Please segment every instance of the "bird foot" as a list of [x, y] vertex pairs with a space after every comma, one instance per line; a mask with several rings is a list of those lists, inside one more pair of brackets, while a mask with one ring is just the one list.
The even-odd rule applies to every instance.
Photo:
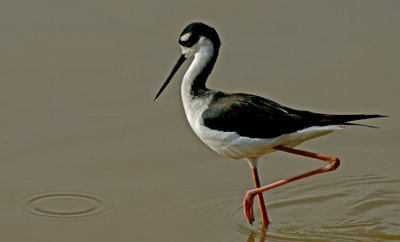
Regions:
[[254, 197], [256, 196], [249, 192], [246, 192], [245, 198], [243, 204], [244, 212], [247, 219], [250, 224], [252, 224], [254, 220], [254, 210], [253, 212]]

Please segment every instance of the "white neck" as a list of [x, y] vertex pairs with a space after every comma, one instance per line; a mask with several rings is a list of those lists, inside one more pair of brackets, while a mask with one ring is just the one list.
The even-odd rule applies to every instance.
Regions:
[[190, 66], [184, 75], [181, 87], [181, 94], [184, 102], [191, 97], [192, 85], [196, 78], [203, 70], [212, 58], [214, 54], [214, 47], [211, 41], [205, 37], [201, 37], [196, 45], [192, 46], [191, 48], [186, 50], [187, 55], [193, 55], [189, 52], [194, 51], [194, 58]]
[[211, 99], [211, 96], [205, 99], [195, 98], [194, 93], [192, 92], [194, 82], [197, 76], [201, 74], [201, 73], [210, 61], [214, 54], [214, 48], [212, 42], [206, 38], [201, 37], [198, 43], [189, 49], [183, 50], [190, 56], [190, 51], [194, 51], [194, 59], [185, 74], [182, 83], [181, 88], [181, 92], [184, 109], [189, 122], [195, 133], [199, 135], [200, 123], [202, 113], [206, 108]]

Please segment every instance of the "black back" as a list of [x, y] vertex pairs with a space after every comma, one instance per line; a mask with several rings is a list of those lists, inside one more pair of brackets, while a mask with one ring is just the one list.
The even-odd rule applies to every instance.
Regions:
[[281, 135], [291, 133], [313, 126], [324, 126], [331, 125], [352, 124], [348, 121], [378, 117], [383, 117], [379, 115], [340, 115], [322, 114], [305, 111], [297, 110], [282, 106], [276, 102], [253, 95], [245, 94], [230, 94], [219, 92], [214, 95], [209, 107], [203, 112], [202, 117], [205, 125], [212, 129], [223, 131], [232, 131], [237, 133], [242, 136], [253, 138], [270, 138], [277, 137]]

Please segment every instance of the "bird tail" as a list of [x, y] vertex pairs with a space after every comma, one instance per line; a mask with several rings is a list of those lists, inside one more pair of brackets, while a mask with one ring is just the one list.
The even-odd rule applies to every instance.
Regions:
[[339, 124], [352, 125], [368, 127], [373, 128], [379, 128], [375, 126], [373, 126], [355, 123], [351, 123], [352, 121], [368, 119], [375, 118], [389, 117], [387, 116], [375, 114], [371, 115], [361, 114], [357, 114], [355, 115], [335, 115], [331, 116], [332, 120], [330, 120], [336, 124]]

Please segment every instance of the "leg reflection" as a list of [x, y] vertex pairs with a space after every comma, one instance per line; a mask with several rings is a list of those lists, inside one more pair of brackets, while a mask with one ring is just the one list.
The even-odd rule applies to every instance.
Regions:
[[248, 237], [247, 242], [253, 242], [257, 241], [255, 240], [259, 235], [259, 242], [265, 242], [267, 229], [265, 226], [261, 226], [261, 229], [260, 227], [259, 232], [256, 230], [252, 230]]

